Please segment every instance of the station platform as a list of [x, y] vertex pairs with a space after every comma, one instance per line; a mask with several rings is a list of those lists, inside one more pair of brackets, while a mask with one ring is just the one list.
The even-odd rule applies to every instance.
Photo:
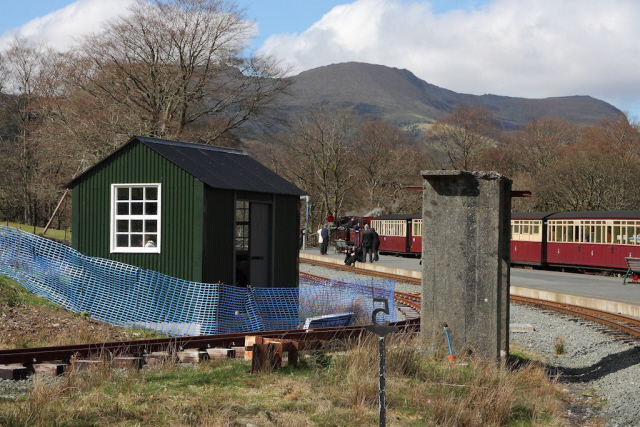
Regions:
[[[569, 273], [518, 268], [511, 268], [510, 281], [510, 294], [514, 295], [570, 304], [640, 318], [640, 284], [636, 283], [623, 284], [623, 277], [609, 277], [594, 275]], [[414, 257], [408, 257], [380, 255], [380, 261], [372, 263], [355, 263], [359, 273], [366, 274], [367, 270], [375, 271], [415, 278], [422, 278], [422, 266], [419, 259]], [[302, 263], [305, 259], [312, 259], [344, 265], [345, 254], [334, 251], [331, 246], [327, 255], [320, 255], [319, 250], [315, 248], [300, 250], [300, 257]], [[421, 292], [420, 286], [416, 284], [416, 292]]]

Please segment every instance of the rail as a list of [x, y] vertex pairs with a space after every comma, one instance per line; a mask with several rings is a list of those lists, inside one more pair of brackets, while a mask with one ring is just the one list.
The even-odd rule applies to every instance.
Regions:
[[[177, 352], [187, 348], [212, 348], [245, 346], [245, 339], [248, 335], [295, 341], [313, 341], [337, 339], [344, 339], [361, 335], [365, 332], [365, 326], [352, 326], [348, 327], [337, 327], [222, 334], [203, 336], [180, 337], [107, 343], [19, 349], [0, 350], [0, 364], [31, 364], [54, 360], [69, 360], [104, 355], [120, 356], [127, 355], [142, 355], [160, 351]], [[634, 337], [640, 337], [640, 319], [563, 303], [559, 303], [512, 295], [510, 299], [513, 303], [529, 305], [542, 309], [560, 312], [602, 324]], [[410, 307], [419, 313], [420, 309], [420, 296], [416, 293], [406, 293], [396, 292], [394, 299], [399, 305]], [[405, 332], [417, 332], [420, 326], [420, 318], [417, 317], [393, 323]], [[397, 281], [414, 282], [415, 279], [395, 275]], [[341, 269], [339, 265], [324, 263], [332, 268]], [[377, 272], [366, 270], [363, 274], [372, 275]], [[389, 278], [394, 275], [384, 273], [384, 277]], [[313, 264], [323, 264], [315, 260]]]

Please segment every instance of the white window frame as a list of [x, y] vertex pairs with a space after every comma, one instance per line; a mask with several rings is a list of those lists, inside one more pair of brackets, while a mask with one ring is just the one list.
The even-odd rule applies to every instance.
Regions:
[[[111, 184], [110, 229], [110, 249], [111, 253], [160, 253], [161, 247], [161, 205], [162, 195], [160, 183], [120, 183], [116, 184]], [[127, 214], [118, 214], [117, 205], [118, 201], [117, 197], [119, 189], [128, 188], [131, 192], [131, 188], [141, 188], [145, 189], [143, 199], [133, 202], [131, 198], [127, 199], [130, 205]], [[123, 246], [117, 246], [118, 236], [130, 235], [138, 235], [142, 235], [142, 243], [147, 235], [152, 234], [156, 236], [155, 247], [148, 247], [144, 246], [139, 247]], [[149, 201], [146, 198], [146, 188], [157, 188], [157, 200], [153, 200], [157, 205], [156, 214], [145, 214], [145, 203]], [[137, 220], [141, 220], [143, 224], [143, 229], [139, 232], [131, 231], [131, 223], [127, 232], [119, 231], [117, 226], [118, 220], [128, 221]], [[143, 203], [142, 214], [131, 214], [131, 203]], [[151, 233], [144, 229], [145, 222], [154, 220], [156, 221], [156, 231]]]

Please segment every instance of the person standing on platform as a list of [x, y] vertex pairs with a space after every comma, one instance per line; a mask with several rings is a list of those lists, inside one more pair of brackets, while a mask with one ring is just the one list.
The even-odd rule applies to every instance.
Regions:
[[326, 223], [319, 232], [320, 247], [320, 251], [321, 255], [327, 255], [327, 251], [329, 243], [329, 232]]
[[373, 261], [379, 261], [379, 256], [378, 251], [380, 243], [379, 235], [378, 234], [374, 228], [371, 229], [371, 230], [373, 237], [372, 251], [373, 253]]
[[374, 262], [373, 261], [373, 242], [374, 236], [370, 229], [369, 224], [365, 224], [362, 234], [363, 262], [367, 263], [367, 254], [370, 263]]

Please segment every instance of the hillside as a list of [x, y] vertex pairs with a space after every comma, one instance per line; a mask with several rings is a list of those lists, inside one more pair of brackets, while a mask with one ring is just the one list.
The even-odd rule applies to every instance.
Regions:
[[586, 125], [594, 124], [605, 118], [615, 117], [622, 112], [606, 102], [587, 96], [570, 96], [539, 99], [519, 98], [486, 94], [481, 96], [459, 93], [430, 84], [420, 79], [408, 70], [363, 63], [349, 62], [320, 67], [303, 72], [293, 78], [292, 97], [286, 101], [288, 108], [294, 110], [323, 102], [337, 105], [354, 106], [361, 113], [383, 117], [399, 125], [431, 123], [448, 114], [459, 104], [479, 105], [490, 109], [502, 124], [504, 129], [517, 129], [533, 119], [547, 117], [555, 117]]

